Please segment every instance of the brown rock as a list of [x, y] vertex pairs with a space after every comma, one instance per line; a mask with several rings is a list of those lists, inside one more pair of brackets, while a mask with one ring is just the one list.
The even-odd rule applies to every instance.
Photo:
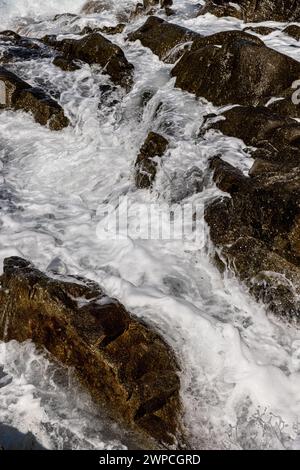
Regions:
[[0, 82], [4, 83], [5, 93], [4, 101], [0, 106], [3, 108], [11, 108], [17, 110], [21, 110], [32, 113], [36, 121], [41, 124], [44, 125], [48, 124], [51, 130], [60, 130], [69, 124], [69, 120], [65, 117], [64, 112], [60, 105], [55, 101], [49, 97], [40, 89], [34, 88], [19, 78], [14, 74], [1, 67], [0, 68]]
[[[176, 77], [176, 86], [206, 99], [217, 105], [233, 104], [238, 103], [244, 105], [255, 105], [264, 104], [273, 96], [279, 96], [286, 90], [291, 87], [292, 83], [300, 77], [300, 63], [257, 42], [258, 38], [239, 31], [239, 39], [232, 34], [198, 39], [194, 42], [193, 49], [185, 53], [172, 71], [172, 75]], [[246, 35], [242, 39], [241, 34]]]
[[160, 18], [154, 16], [150, 16], [142, 27], [133, 33], [129, 34], [128, 39], [131, 41], [140, 40], [143, 46], [150, 48], [154, 54], [158, 55], [159, 58], [169, 63], [173, 63], [182, 55], [187, 44], [200, 36], [198, 33], [177, 25], [167, 22]]
[[58, 56], [53, 60], [53, 64], [56, 66], [60, 68], [64, 71], [74, 71], [80, 69], [80, 67], [73, 62], [68, 60], [62, 56]]
[[300, 218], [300, 173], [299, 166], [283, 172], [274, 165], [262, 169], [260, 165], [269, 165], [265, 162], [256, 161], [257, 169], [252, 171], [250, 180], [238, 170], [219, 158], [214, 158], [211, 166], [214, 171], [214, 180], [219, 188], [229, 193], [231, 197], [220, 198], [207, 205], [205, 212], [205, 219], [209, 225], [212, 241], [220, 249], [219, 254], [225, 263], [229, 265], [241, 280], [246, 283], [253, 295], [258, 299], [266, 302], [272, 311], [290, 319], [300, 319], [300, 304], [295, 294], [300, 294], [300, 234], [299, 230]]
[[71, 278], [65, 280], [56, 275], [54, 279], [35, 269], [29, 262], [19, 258], [9, 258], [4, 261], [4, 273], [1, 277], [0, 304], [0, 338], [5, 341], [16, 340], [20, 342], [30, 339], [38, 346], [44, 348], [63, 364], [74, 368], [82, 383], [87, 386], [95, 400], [108, 406], [113, 415], [132, 429], [143, 433], [147, 439], [145, 448], [157, 448], [161, 446], [176, 445], [182, 436], [180, 423], [181, 407], [179, 395], [180, 384], [177, 363], [171, 350], [158, 334], [129, 314], [117, 300], [108, 298], [99, 286], [92, 282], [81, 278]]
[[162, 136], [151, 131], [141, 149], [136, 161], [135, 168], [136, 172], [135, 176], [136, 186], [139, 188], [150, 188], [155, 178], [157, 169], [157, 164], [154, 159], [157, 157], [162, 157], [164, 154], [168, 146], [168, 141]]
[[260, 35], [268, 35], [275, 31], [279, 31], [277, 30], [279, 29], [265, 26], [259, 26], [255, 27], [251, 26], [253, 27], [248, 27], [244, 28], [244, 31], [247, 32], [253, 32]]
[[79, 40], [67, 39], [56, 43], [54, 38], [46, 38], [47, 43], [51, 43], [59, 50], [67, 61], [80, 60], [91, 65], [96, 64], [100, 65], [106, 73], [108, 73], [114, 83], [123, 87], [129, 90], [132, 84], [133, 65], [129, 63], [120, 47], [114, 44], [99, 33], [92, 33]]
[[208, 0], [204, 6], [200, 8], [199, 15], [210, 13], [219, 17], [224, 16], [233, 16], [242, 19], [247, 22], [278, 21], [284, 22], [285, 21], [298, 21], [300, 18], [300, 6], [298, 2], [294, 0], [279, 0], [275, 1], [271, 0], [234, 0], [238, 7], [233, 6], [230, 0]]
[[300, 41], [300, 26], [296, 25], [289, 25], [282, 31], [286, 34], [292, 37], [298, 41]]

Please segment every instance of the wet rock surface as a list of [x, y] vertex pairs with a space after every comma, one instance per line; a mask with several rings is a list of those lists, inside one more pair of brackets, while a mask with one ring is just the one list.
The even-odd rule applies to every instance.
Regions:
[[211, 238], [215, 245], [221, 249], [221, 255], [225, 261], [233, 270], [248, 286], [257, 299], [262, 300], [268, 304], [272, 311], [289, 319], [299, 319], [300, 311], [300, 306], [296, 296], [300, 291], [300, 176], [299, 167], [284, 171], [262, 172], [250, 178], [217, 156], [210, 162], [216, 184], [223, 191], [229, 193], [231, 197], [219, 198], [209, 205], [206, 209], [205, 217], [210, 229]]
[[33, 87], [15, 75], [4, 68], [0, 66], [0, 82], [2, 83], [4, 98], [3, 102], [0, 104], [0, 108], [19, 110], [31, 113], [37, 122], [43, 125], [49, 125], [50, 129], [55, 130], [61, 130], [69, 124], [68, 118], [66, 117], [62, 108], [57, 102], [45, 94], [43, 90]]
[[279, 96], [292, 86], [293, 82], [300, 77], [300, 63], [267, 47], [255, 36], [240, 31], [220, 33], [194, 41], [192, 51], [187, 51], [171, 72], [176, 78], [176, 86], [195, 94], [196, 96], [203, 97], [217, 105], [235, 104], [250, 105], [266, 104], [272, 96]]
[[51, 36], [43, 38], [43, 42], [59, 50], [61, 55], [66, 61], [71, 62], [75, 60], [79, 60], [87, 63], [90, 65], [100, 65], [103, 69], [103, 71], [109, 75], [113, 82], [129, 90], [132, 85], [133, 65], [128, 62], [121, 48], [114, 44], [99, 33], [92, 33], [79, 40], [73, 39], [65, 39], [61, 41], [57, 41], [55, 37]]
[[141, 149], [136, 161], [135, 166], [135, 180], [137, 188], [150, 188], [155, 178], [158, 164], [156, 160], [157, 158], [161, 158], [165, 153], [169, 143], [164, 137], [159, 134], [152, 132], [150, 132], [146, 140]]
[[180, 385], [178, 364], [170, 348], [157, 333], [126, 311], [124, 307], [115, 299], [108, 298], [99, 286], [91, 281], [76, 277], [64, 278], [58, 275], [50, 277], [36, 269], [28, 262], [20, 258], [9, 258], [4, 261], [4, 272], [1, 278], [0, 305], [0, 335], [2, 340], [7, 341], [14, 339], [20, 342], [30, 339], [38, 346], [43, 347], [62, 363], [74, 368], [79, 378], [87, 387], [96, 401], [107, 405], [115, 417], [135, 431], [143, 434], [149, 447], [177, 445], [182, 436], [180, 423], [181, 409], [179, 394]]
[[277, 21], [298, 21], [300, 18], [300, 4], [295, 0], [280, 0], [276, 1], [268, 0], [236, 0], [235, 2], [231, 2], [228, 0], [209, 0], [200, 8], [199, 15], [210, 13], [218, 17], [227, 16], [232, 16], [248, 22]]
[[158, 55], [159, 58], [170, 63], [174, 63], [184, 52], [184, 48], [188, 46], [195, 39], [201, 37], [198, 33], [183, 27], [176, 25], [154, 16], [150, 16], [141, 28], [134, 32], [129, 34], [128, 39], [131, 41], [140, 40], [143, 46], [150, 48], [154, 54]]

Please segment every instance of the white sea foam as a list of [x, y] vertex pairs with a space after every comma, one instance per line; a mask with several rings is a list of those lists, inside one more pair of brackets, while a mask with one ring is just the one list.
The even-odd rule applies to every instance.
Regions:
[[[60, 96], [60, 101], [73, 125], [57, 134], [36, 124], [29, 115], [5, 111], [0, 114], [1, 169], [0, 262], [8, 255], [21, 255], [44, 270], [54, 260], [70, 273], [85, 275], [101, 283], [109, 296], [119, 298], [128, 308], [159, 330], [174, 348], [182, 364], [182, 395], [193, 446], [209, 448], [299, 448], [300, 387], [300, 332], [294, 327], [287, 326], [267, 317], [263, 306], [254, 302], [229, 272], [223, 278], [211, 262], [209, 254], [211, 250], [204, 221], [202, 225], [207, 241], [203, 250], [195, 251], [177, 241], [126, 240], [107, 242], [99, 240], [96, 235], [99, 203], [116, 204], [120, 196], [126, 195], [131, 206], [144, 201], [160, 203], [184, 197], [184, 201], [202, 203], [220, 194], [208, 177], [203, 193], [192, 195], [186, 192], [186, 178], [191, 168], [197, 167], [205, 173], [209, 157], [219, 153], [246, 172], [252, 162], [245, 152], [243, 142], [212, 132], [204, 139], [197, 135], [204, 116], [216, 110], [211, 104], [175, 88], [169, 74], [170, 68], [139, 43], [125, 44], [125, 35], [143, 22], [145, 18], [139, 18], [123, 33], [110, 38], [122, 46], [127, 57], [135, 65], [135, 86], [127, 96], [122, 90], [112, 91], [108, 97], [101, 94], [100, 85], [109, 83], [108, 77], [87, 66], [75, 72], [66, 73], [52, 65], [49, 59], [15, 64], [10, 68], [34, 85], [40, 85]], [[49, 362], [38, 354], [32, 345], [12, 343], [0, 345], [0, 362], [13, 381], [0, 389], [0, 420], [35, 434], [47, 448], [70, 446], [74, 448], [121, 446], [124, 442], [120, 436], [116, 440], [100, 432], [99, 439], [90, 439], [91, 427], [87, 429], [80, 423], [87, 410], [81, 403], [81, 390], [74, 406], [69, 406], [67, 388], [59, 383], [54, 386], [49, 378]], [[134, 189], [133, 166], [139, 148], [150, 130], [162, 132], [170, 140], [170, 148], [159, 173], [152, 193]], [[71, 33], [87, 24], [115, 24], [116, 18], [115, 9], [104, 14], [59, 21], [19, 21], [25, 34], [40, 35], [54, 32]], [[206, 34], [225, 29], [242, 28], [242, 22], [232, 19], [217, 19], [211, 16], [192, 18], [198, 0], [187, 2], [176, 0], [174, 6], [178, 13], [172, 20]], [[8, 24], [18, 16], [49, 16], [67, 9], [78, 12], [83, 2], [36, 2], [10, 2], [5, 12]], [[263, 39], [270, 46], [299, 59], [299, 45], [279, 31]], [[95, 411], [91, 424], [97, 429], [103, 423]], [[64, 414], [64, 427], [48, 431], [60, 418]], [[50, 392], [53, 399], [46, 405], [44, 395]], [[142, 106], [146, 91], [150, 100]], [[56, 405], [62, 395], [63, 399], [59, 410]], [[137, 221], [133, 216], [130, 221], [133, 227]], [[38, 385], [40, 377], [44, 380], [42, 388]]]

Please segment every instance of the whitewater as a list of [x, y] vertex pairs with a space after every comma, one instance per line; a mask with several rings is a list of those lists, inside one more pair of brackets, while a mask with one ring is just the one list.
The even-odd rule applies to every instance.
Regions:
[[[97, 237], [100, 204], [117, 205], [119, 198], [126, 196], [130, 207], [143, 203], [164, 204], [171, 201], [193, 202], [202, 205], [220, 194], [210, 177], [204, 177], [204, 191], [194, 194], [186, 190], [191, 171], [196, 168], [206, 176], [209, 158], [219, 153], [246, 172], [252, 163], [242, 141], [211, 131], [203, 138], [199, 132], [205, 115], [217, 111], [212, 104], [174, 87], [174, 79], [170, 77], [171, 65], [165, 64], [138, 42], [126, 43], [126, 35], [145, 22], [143, 15], [127, 25], [123, 33], [106, 37], [122, 47], [127, 58], [135, 67], [134, 86], [128, 94], [118, 88], [104, 94], [110, 78], [87, 64], [75, 72], [65, 72], [54, 66], [50, 57], [11, 64], [7, 67], [32, 85], [41, 86], [59, 101], [71, 121], [71, 126], [57, 133], [36, 123], [31, 116], [20, 112], [0, 111], [0, 266], [7, 256], [22, 256], [44, 271], [54, 263], [63, 274], [78, 274], [99, 282], [110, 296], [118, 298], [129, 310], [158, 330], [176, 352], [181, 366], [182, 397], [191, 446], [196, 449], [300, 449], [300, 330], [294, 325], [288, 325], [268, 314], [264, 306], [254, 301], [229, 270], [222, 275], [212, 261], [213, 247], [203, 218], [201, 223], [204, 239], [203, 247], [176, 241], [129, 239], [104, 241]], [[24, 433], [31, 432], [43, 446], [49, 449], [123, 449], [136, 447], [131, 437], [92, 403], [89, 397], [76, 381], [71, 370], [67, 370], [36, 349], [32, 343], [13, 343], [0, 343], [0, 423], [12, 426]], [[79, 14], [85, 0], [0, 0], [1, 29], [12, 29], [25, 36], [40, 38], [46, 34], [58, 34], [62, 37], [71, 37], [89, 25], [103, 26], [115, 25], [123, 12], [133, 7], [136, 2], [129, 0], [111, 1], [112, 9], [102, 14], [52, 17], [64, 13]], [[134, 182], [134, 161], [149, 131], [160, 132], [168, 138], [170, 146], [159, 172], [152, 192], [136, 189]], [[243, 23], [236, 19], [217, 19], [211, 15], [195, 18], [198, 0], [175, 0], [176, 15], [170, 20], [205, 35], [227, 29], [243, 29]], [[262, 38], [268, 46], [300, 60], [300, 46], [295, 40], [277, 31]], [[134, 229], [138, 221], [133, 216], [129, 222]], [[268, 21], [268, 26], [279, 25]]]

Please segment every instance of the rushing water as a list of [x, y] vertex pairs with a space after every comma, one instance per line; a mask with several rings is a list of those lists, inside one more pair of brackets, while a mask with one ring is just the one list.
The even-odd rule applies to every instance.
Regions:
[[[60, 132], [53, 132], [35, 123], [31, 117], [20, 112], [2, 111], [0, 115], [0, 194], [1, 202], [0, 225], [0, 265], [6, 256], [17, 255], [29, 259], [44, 271], [54, 260], [64, 272], [84, 275], [101, 283], [109, 295], [117, 297], [129, 309], [159, 330], [175, 350], [182, 365], [182, 397], [185, 408], [185, 418], [194, 448], [300, 448], [300, 331], [267, 316], [264, 307], [255, 302], [229, 272], [222, 276], [210, 261], [211, 246], [203, 219], [200, 224], [206, 240], [203, 246], [172, 241], [126, 239], [108, 242], [97, 238], [98, 208], [104, 202], [116, 205], [120, 196], [127, 196], [129, 208], [141, 203], [164, 203], [174, 199], [201, 204], [220, 194], [209, 178], [205, 178], [203, 191], [193, 195], [186, 191], [188, 178], [195, 167], [205, 174], [209, 157], [219, 153], [245, 171], [252, 165], [242, 142], [212, 132], [204, 139], [198, 134], [204, 115], [216, 110], [210, 103], [174, 88], [174, 82], [169, 73], [171, 68], [138, 43], [126, 43], [126, 35], [144, 22], [143, 16], [129, 25], [124, 32], [110, 38], [122, 47], [128, 59], [135, 67], [135, 84], [128, 96], [119, 88], [105, 94], [101, 85], [109, 83], [108, 77], [86, 65], [76, 72], [64, 72], [54, 66], [49, 59], [15, 63], [9, 68], [34, 85], [42, 86], [59, 99], [72, 123], [70, 127]], [[12, 343], [0, 343], [0, 422], [31, 433], [47, 448], [121, 448], [128, 446], [128, 436], [93, 407], [88, 397], [74, 381], [72, 374], [36, 351], [31, 343]], [[2, 28], [11, 28], [31, 37], [40, 37], [48, 33], [73, 34], [90, 24], [115, 25], [121, 12], [133, 5], [135, 1], [111, 1], [112, 9], [100, 15], [52, 18], [54, 14], [67, 12], [78, 13], [84, 0], [0, 0]], [[138, 150], [150, 130], [161, 132], [169, 139], [170, 146], [152, 192], [134, 189], [133, 168]], [[209, 15], [202, 18], [193, 17], [199, 0], [186, 1], [178, 0], [174, 2], [177, 13], [171, 20], [205, 34], [227, 29], [241, 29], [243, 25], [237, 20], [217, 19]], [[300, 59], [299, 43], [277, 31], [264, 39], [269, 46]], [[133, 216], [129, 221], [133, 228], [137, 222]]]

